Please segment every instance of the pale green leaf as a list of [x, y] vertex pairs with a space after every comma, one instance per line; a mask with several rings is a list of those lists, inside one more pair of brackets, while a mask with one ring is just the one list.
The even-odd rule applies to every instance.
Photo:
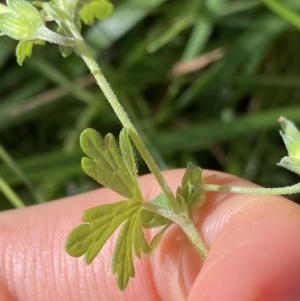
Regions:
[[279, 121], [282, 128], [282, 131], [280, 131], [280, 135], [281, 135], [284, 141], [286, 147], [288, 151], [289, 156], [296, 157], [300, 159], [300, 133], [294, 123], [287, 119], [283, 117], [279, 117]]
[[133, 239], [133, 249], [135, 253], [135, 254], [139, 259], [141, 256], [141, 251], [146, 254], [150, 252], [151, 250], [151, 249], [144, 235], [144, 233], [141, 226], [139, 218], [136, 218], [134, 228], [132, 233]]
[[139, 221], [139, 212], [137, 212], [131, 216], [131, 218], [124, 223], [118, 236], [114, 249], [113, 257], [112, 262], [112, 271], [116, 276], [117, 280], [117, 284], [120, 290], [124, 290], [128, 284], [130, 277], [135, 277], [135, 272], [133, 262], [133, 249], [135, 253], [140, 259], [141, 254], [141, 250], [145, 253], [150, 253], [151, 249], [146, 240]]
[[10, 13], [13, 11], [10, 9], [5, 5], [0, 3], [0, 14], [6, 13]]
[[140, 221], [143, 228], [154, 228], [158, 227], [163, 226], [170, 222], [170, 220], [160, 215], [154, 213], [147, 210], [142, 210], [140, 216]]
[[28, 23], [28, 20], [24, 17], [14, 12], [12, 13], [6, 13], [0, 14], [0, 31], [2, 35], [6, 35], [10, 37], [11, 38], [18, 40], [31, 40], [37, 38], [36, 33], [36, 29], [37, 29], [36, 25], [32, 26], [32, 24]]
[[107, 215], [113, 214], [114, 210], [115, 210], [120, 207], [125, 206], [125, 202], [127, 201], [121, 201], [113, 203], [109, 204], [106, 204], [98, 206], [85, 210], [84, 213], [82, 217], [82, 221], [86, 223], [89, 223], [101, 218]]
[[72, 231], [69, 235], [66, 242], [66, 250], [68, 254], [75, 257], [79, 257], [85, 254], [85, 260], [87, 264], [91, 263], [100, 251], [108, 239], [119, 226], [123, 225], [118, 235], [114, 248], [112, 262], [112, 271], [116, 275], [118, 287], [123, 291], [126, 287], [130, 278], [135, 276], [133, 261], [133, 250], [139, 258], [142, 250], [143, 253], [149, 253], [151, 249], [145, 237], [139, 221], [139, 215], [142, 208], [142, 204], [134, 200], [128, 200], [99, 206], [85, 211], [83, 217], [84, 224], [79, 226]]
[[39, 39], [58, 44], [69, 46], [75, 46], [76, 42], [75, 39], [62, 36], [55, 33], [48, 29], [45, 25], [38, 11], [31, 4], [27, 2], [22, 0], [18, 1], [11, 1], [10, 7], [12, 12], [0, 14], [0, 35], [6, 35], [17, 40], [23, 40], [34, 41]]
[[140, 210], [141, 204], [131, 200], [127, 201], [122, 201], [115, 203], [105, 205], [90, 209], [85, 212], [83, 217], [83, 221], [88, 223], [76, 227], [69, 235], [66, 242], [66, 250], [68, 254], [75, 257], [79, 257], [85, 254], [85, 260], [87, 264], [90, 264], [100, 251], [107, 240], [120, 225], [124, 222], [131, 219], [132, 215], [136, 214]]
[[119, 136], [119, 142], [121, 154], [124, 162], [129, 172], [134, 180], [137, 178], [138, 170], [136, 162], [136, 160], [132, 145], [128, 134], [126, 128], [123, 128]]
[[83, 157], [82, 162], [82, 167], [85, 172], [101, 184], [113, 190], [119, 194], [127, 198], [135, 198], [141, 201], [139, 189], [135, 180], [129, 172], [121, 157], [116, 143], [114, 137], [110, 134], [106, 135], [104, 140], [99, 133], [92, 129], [87, 129], [81, 134], [80, 143], [82, 149], [90, 158]]
[[90, 225], [86, 224], [85, 224], [78, 226], [71, 231], [67, 238], [66, 245], [65, 244], [66, 251], [68, 254], [74, 257], [79, 257], [85, 254], [93, 242], [93, 237], [91, 234], [91, 229]]
[[90, 0], [92, 1], [87, 1], [82, 7], [79, 12], [81, 18], [84, 23], [88, 25], [92, 25], [95, 21], [96, 19], [101, 20], [99, 19], [104, 19], [108, 17], [112, 14], [113, 10], [113, 4], [110, 2], [106, 0]]
[[19, 42], [16, 48], [16, 52], [17, 62], [21, 67], [26, 57], [30, 57], [32, 53], [33, 43], [34, 42], [26, 41], [19, 41]]
[[[63, 45], [59, 45], [59, 51], [63, 58], [65, 58], [72, 54], [73, 53], [73, 49], [75, 48], [66, 46]], [[58, 33], [60, 34], [63, 33], [63, 29], [60, 27], [58, 27], [57, 32]]]
[[38, 38], [38, 32], [44, 25], [40, 15], [36, 8], [28, 2], [23, 0], [7, 0], [7, 5], [10, 10], [10, 12], [0, 14], [0, 32], [5, 35], [17, 40], [33, 40]]
[[282, 136], [283, 140], [288, 152], [288, 156], [286, 156], [280, 160], [282, 161], [276, 164], [298, 174], [300, 174], [300, 133], [294, 123], [288, 120], [283, 117], [280, 117], [279, 121], [281, 125], [282, 129], [282, 131], [280, 131], [280, 135]]
[[170, 203], [168, 199], [164, 193], [161, 193], [159, 194], [154, 198], [150, 200], [150, 204], [151, 203], [158, 206], [163, 208], [165, 209], [172, 210], [171, 204]]
[[285, 168], [292, 172], [296, 173], [296, 174], [300, 175], [300, 160], [299, 158], [295, 158], [286, 156], [284, 157], [283, 157], [277, 165]]
[[112, 271], [116, 276], [116, 281], [119, 289], [123, 291], [126, 287], [129, 281], [130, 277], [135, 277], [135, 272], [133, 263], [132, 252], [132, 237], [131, 233], [133, 226], [134, 220], [133, 222], [133, 217], [124, 224], [119, 234], [116, 242], [114, 248], [113, 256], [112, 261]]
[[20, 0], [7, 0], [7, 5], [10, 9], [19, 14], [23, 16], [30, 22], [31, 22], [31, 25], [36, 24], [38, 24], [40, 21], [42, 24], [42, 20], [40, 15], [36, 8], [30, 3], [28, 1]]
[[[88, 224], [84, 224], [79, 226], [72, 230], [67, 239], [66, 246], [66, 250], [68, 254], [75, 257], [79, 257], [85, 254], [89, 251], [88, 258], [86, 258], [86, 262], [89, 263], [92, 261], [92, 255], [96, 256], [103, 246], [107, 240], [115, 230], [124, 220], [117, 218], [115, 220], [113, 214], [109, 214], [105, 215], [105, 212], [109, 205], [105, 205], [104, 212], [100, 219], [95, 219]], [[113, 209], [120, 208], [124, 208], [126, 201], [116, 203], [112, 204]]]
[[182, 180], [181, 186], [179, 186], [176, 193], [176, 197], [183, 207], [182, 201], [186, 202], [186, 207], [189, 213], [192, 213], [195, 207], [203, 204], [205, 200], [204, 191], [202, 184], [202, 170], [198, 167], [192, 164], [193, 163], [188, 163], [188, 165]]
[[[140, 214], [140, 220], [142, 227], [147, 228], [153, 228], [162, 226], [167, 224], [171, 221], [170, 220], [160, 215], [154, 213], [147, 210], [142, 210]], [[165, 195], [166, 194], [160, 193], [162, 194], [157, 195], [154, 199], [150, 200], [151, 203], [157, 206], [165, 209], [172, 210], [172, 208], [170, 205], [169, 201]]]

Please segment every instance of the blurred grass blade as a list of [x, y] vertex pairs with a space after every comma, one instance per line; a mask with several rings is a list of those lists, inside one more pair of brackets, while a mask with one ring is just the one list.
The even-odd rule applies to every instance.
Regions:
[[[250, 132], [266, 129], [277, 126], [277, 120], [279, 116], [283, 115], [296, 122], [300, 121], [299, 106], [291, 106], [289, 107], [279, 108], [271, 110], [246, 114], [238, 118], [231, 122], [218, 121], [214, 120], [200, 123], [195, 123], [189, 126], [153, 133], [152, 139], [164, 155], [169, 155], [175, 148], [177, 152], [183, 152], [203, 149], [214, 143], [233, 140], [234, 138], [241, 137]], [[178, 141], [184, 141], [184, 143], [178, 143]]]
[[70, 94], [74, 96], [81, 101], [87, 104], [89, 104], [96, 100], [92, 93], [89, 92], [83, 88], [77, 85], [74, 85], [74, 82], [71, 80], [60, 71], [59, 67], [52, 65], [42, 58], [35, 58], [27, 61], [29, 65], [40, 73], [48, 78], [55, 83], [65, 88]]
[[[37, 154], [33, 156], [20, 159], [18, 163], [20, 167], [31, 181], [40, 181], [44, 179], [55, 179], [55, 182], [60, 182], [71, 178], [78, 175], [82, 175], [82, 170], [79, 163], [82, 155], [82, 152], [77, 148], [75, 152], [69, 153], [64, 152], [60, 150], [49, 151], [43, 154]], [[15, 185], [22, 184], [20, 180], [8, 167], [1, 163], [0, 168], [0, 172], [3, 177], [9, 185]]]
[[228, 3], [228, 4], [222, 12], [221, 11], [222, 16], [224, 16], [238, 13], [258, 7], [260, 4], [258, 1], [254, 0], [255, 1], [249, 0], [251, 1], [235, 1], [231, 3]]
[[206, 17], [200, 17], [198, 21], [196, 22], [186, 47], [184, 50], [182, 57], [182, 60], [188, 60], [194, 58], [200, 53], [202, 53], [204, 48], [207, 43], [213, 29], [212, 24], [212, 22]]
[[25, 184], [34, 197], [37, 203], [41, 203], [46, 202], [38, 192], [32, 183], [26, 175], [13, 159], [7, 152], [1, 144], [0, 146], [0, 158], [7, 167]]
[[300, 15], [290, 9], [278, 1], [276, 0], [261, 0], [267, 7], [282, 17], [291, 24], [295, 26], [296, 28], [300, 30]]
[[261, 61], [264, 57], [264, 53], [268, 50], [267, 47], [271, 41], [286, 29], [287, 25], [285, 21], [280, 19], [276, 16], [266, 14], [268, 15], [263, 16], [256, 20], [245, 33], [238, 38], [234, 46], [227, 51], [225, 56], [201, 76], [198, 77], [178, 98], [175, 104], [176, 110], [180, 110], [189, 105], [199, 97], [212, 83], [226, 79], [236, 72], [241, 65], [245, 63], [245, 59], [248, 62], [252, 62], [255, 56], [256, 58], [258, 54]]
[[194, 18], [193, 16], [189, 16], [181, 19], [179, 21], [174, 23], [171, 27], [166, 30], [156, 39], [150, 43], [147, 47], [147, 49], [149, 53], [153, 53], [155, 52], [167, 44], [172, 40], [180, 33], [192, 24]]
[[23, 202], [11, 188], [0, 175], [0, 190], [6, 197], [12, 205], [16, 208], [22, 208], [26, 206]]

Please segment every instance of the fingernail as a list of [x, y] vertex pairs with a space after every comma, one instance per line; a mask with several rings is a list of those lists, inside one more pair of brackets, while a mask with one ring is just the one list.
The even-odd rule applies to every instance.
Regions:
[[181, 301], [186, 300], [193, 284], [202, 266], [202, 261], [192, 245], [177, 225], [173, 225], [166, 232], [158, 248], [152, 255], [151, 262], [154, 274], [154, 280], [159, 293], [163, 301]]

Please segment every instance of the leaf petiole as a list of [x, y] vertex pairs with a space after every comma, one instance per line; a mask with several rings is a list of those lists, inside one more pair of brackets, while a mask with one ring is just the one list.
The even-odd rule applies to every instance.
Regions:
[[224, 191], [234, 193], [246, 194], [269, 195], [285, 195], [289, 194], [300, 193], [300, 183], [297, 183], [297, 184], [285, 187], [273, 188], [267, 188], [259, 187], [255, 188], [251, 187], [226, 186], [213, 184], [204, 184], [203, 187], [205, 191]]
[[143, 208], [151, 212], [155, 213], [164, 217], [178, 224], [183, 231], [192, 243], [202, 259], [205, 260], [208, 254], [208, 251], [204, 243], [201, 238], [197, 229], [192, 219], [188, 218], [187, 217], [180, 214], [178, 214], [170, 210], [160, 207], [157, 206], [151, 203], [147, 202], [148, 203], [144, 203]]

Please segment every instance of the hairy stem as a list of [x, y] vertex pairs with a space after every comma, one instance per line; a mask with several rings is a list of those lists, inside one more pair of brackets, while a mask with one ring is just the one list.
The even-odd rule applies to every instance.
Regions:
[[95, 61], [84, 41], [82, 38], [78, 38], [78, 31], [75, 36], [77, 39], [77, 48], [87, 66], [95, 78], [97, 83], [101, 89], [123, 126], [123, 127], [127, 128], [130, 136], [150, 170], [151, 171], [169, 200], [171, 205], [175, 212], [179, 212], [179, 206], [172, 192], [167, 183], [163, 177], [158, 167], [142, 141], [135, 128], [124, 109], [119, 102], [117, 98], [103, 74], [97, 63]]
[[256, 188], [250, 187], [226, 186], [213, 184], [205, 184], [203, 187], [205, 191], [225, 191], [234, 193], [247, 194], [251, 194], [272, 195], [282, 195], [289, 194], [300, 193], [300, 183], [294, 185], [285, 187], [275, 188], [266, 188], [260, 187]]
[[198, 231], [192, 219], [176, 213], [164, 208], [160, 207], [157, 206], [148, 202], [144, 204], [144, 208], [149, 211], [153, 212], [166, 218], [178, 224], [194, 246], [200, 256], [204, 261], [208, 255], [208, 251], [198, 232]]
[[66, 25], [76, 40], [76, 47], [90, 71], [94, 77], [98, 85], [102, 91], [122, 124], [127, 130], [133, 142], [137, 148], [148, 167], [158, 182], [162, 190], [169, 200], [174, 212], [169, 211], [150, 204], [151, 203], [145, 203], [153, 209], [151, 206], [163, 211], [156, 212], [161, 215], [165, 214], [169, 216], [169, 219], [179, 224], [179, 225], [183, 230], [191, 241], [202, 258], [205, 259], [208, 252], [200, 237], [200, 236], [192, 220], [175, 213], [181, 213], [180, 205], [177, 201], [175, 197], [160, 171], [154, 160], [134, 127], [123, 107], [122, 107], [98, 65], [95, 61], [90, 51], [81, 36], [74, 23], [72, 23], [69, 19]]
[[93, 58], [89, 50], [83, 40], [84, 39], [77, 39], [77, 49], [79, 50], [82, 57], [87, 66], [94, 77], [97, 83], [110, 104], [117, 116], [120, 121], [125, 128], [129, 128], [135, 131], [134, 127], [127, 115], [124, 109], [119, 102], [117, 98], [103, 74], [98, 65]]
[[147, 164], [150, 170], [154, 175], [160, 186], [170, 202], [170, 203], [172, 207], [175, 212], [179, 213], [181, 210], [180, 206], [165, 180], [162, 175], [159, 169], [151, 155], [142, 140], [137, 133], [131, 129], [128, 129], [128, 133], [137, 148], [142, 156], [144, 160]]

